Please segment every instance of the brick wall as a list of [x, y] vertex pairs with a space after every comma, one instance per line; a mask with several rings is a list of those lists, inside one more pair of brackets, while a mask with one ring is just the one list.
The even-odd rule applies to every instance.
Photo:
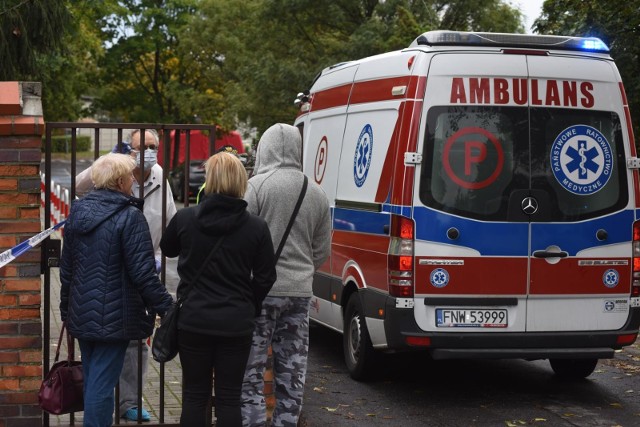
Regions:
[[[40, 268], [40, 249], [33, 249], [0, 269], [0, 427], [31, 427], [41, 425], [42, 413], [37, 402], [37, 394], [42, 376], [42, 328], [40, 314], [41, 291]], [[0, 82], [0, 254], [41, 231], [40, 213], [40, 181], [41, 137], [44, 130], [39, 83]]]

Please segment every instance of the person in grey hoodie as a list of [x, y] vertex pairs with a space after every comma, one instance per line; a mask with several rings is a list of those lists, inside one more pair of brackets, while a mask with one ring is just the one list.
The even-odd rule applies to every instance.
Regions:
[[[268, 347], [272, 347], [276, 405], [271, 420], [271, 426], [296, 426], [301, 411], [306, 373], [309, 341], [309, 310], [314, 272], [324, 263], [329, 254], [331, 225], [329, 201], [321, 187], [309, 179], [308, 186], [298, 213], [276, 264], [277, 280], [263, 302], [260, 314], [256, 321], [251, 351], [245, 374], [242, 391], [243, 426], [264, 426], [266, 422], [266, 408], [264, 394], [264, 374], [267, 362]], [[249, 181], [245, 196], [248, 211], [265, 219], [269, 227], [275, 248], [280, 244], [303, 187], [304, 175], [301, 170], [302, 139], [298, 129], [288, 124], [275, 124], [265, 131], [258, 144], [254, 175]]]

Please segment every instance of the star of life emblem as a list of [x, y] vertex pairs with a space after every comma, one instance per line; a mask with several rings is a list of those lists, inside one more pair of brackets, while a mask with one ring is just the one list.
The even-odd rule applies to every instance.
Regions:
[[606, 185], [612, 174], [613, 166], [613, 155], [611, 146], [605, 137], [596, 129], [587, 125], [574, 125], [563, 130], [556, 138], [550, 150], [550, 160], [553, 173], [558, 183], [564, 188], [572, 193], [579, 195], [590, 195], [596, 193]]
[[606, 287], [610, 288], [614, 288], [619, 282], [619, 275], [617, 271], [613, 269], [607, 269], [603, 275], [603, 282]]
[[372, 158], [373, 138], [373, 132], [370, 124], [366, 124], [362, 130], [357, 142], [354, 157], [354, 180], [357, 187], [362, 187], [367, 177]]
[[449, 274], [446, 269], [441, 268], [437, 268], [432, 271], [430, 275], [430, 281], [433, 286], [437, 288], [443, 288], [448, 284], [449, 280]]

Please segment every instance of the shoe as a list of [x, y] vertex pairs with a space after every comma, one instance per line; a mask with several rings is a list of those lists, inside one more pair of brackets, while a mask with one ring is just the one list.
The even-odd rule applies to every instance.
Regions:
[[[122, 415], [122, 418], [132, 421], [138, 421], [138, 407], [134, 407], [129, 409]], [[150, 421], [150, 414], [143, 408], [141, 411], [141, 417], [142, 421]]]

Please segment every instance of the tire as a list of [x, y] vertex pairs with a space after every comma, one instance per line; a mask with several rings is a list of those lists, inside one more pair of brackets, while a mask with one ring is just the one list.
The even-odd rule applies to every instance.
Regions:
[[560, 377], [560, 378], [572, 380], [583, 379], [587, 377], [593, 373], [598, 362], [598, 359], [588, 358], [590, 359], [550, 359], [549, 362], [556, 376]]
[[171, 188], [173, 195], [174, 200], [181, 202], [183, 201], [183, 188], [180, 184], [176, 185], [175, 181], [173, 179], [171, 182]]
[[356, 380], [363, 380], [370, 379], [375, 372], [378, 356], [376, 352], [373, 348], [367, 328], [359, 295], [356, 291], [349, 298], [345, 312], [344, 323], [343, 343], [344, 359], [351, 377]]

